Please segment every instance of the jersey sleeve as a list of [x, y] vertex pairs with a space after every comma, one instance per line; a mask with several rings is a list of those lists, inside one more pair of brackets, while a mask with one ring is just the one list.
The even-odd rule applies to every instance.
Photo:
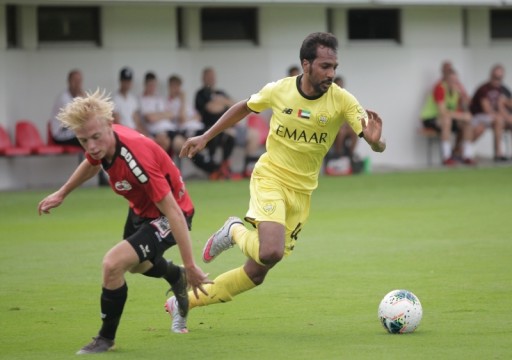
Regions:
[[246, 105], [254, 112], [259, 113], [271, 107], [270, 101], [272, 92], [275, 86], [276, 82], [271, 82], [264, 86], [258, 93], [251, 95]]
[[363, 119], [367, 125], [368, 120], [368, 116], [366, 112], [363, 107], [359, 104], [358, 100], [352, 94], [345, 90], [342, 90], [344, 99], [343, 104], [344, 116], [346, 120], [354, 131], [360, 137], [362, 137], [363, 131], [361, 121]]

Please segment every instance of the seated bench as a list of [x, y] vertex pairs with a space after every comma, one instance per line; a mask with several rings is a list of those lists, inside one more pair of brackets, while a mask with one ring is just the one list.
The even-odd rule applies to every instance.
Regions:
[[434, 149], [434, 146], [438, 145], [440, 140], [440, 136], [438, 132], [433, 129], [424, 128], [422, 125], [419, 129], [419, 135], [427, 140], [427, 162], [428, 166], [432, 166], [433, 164], [432, 157], [433, 159], [432, 153]]

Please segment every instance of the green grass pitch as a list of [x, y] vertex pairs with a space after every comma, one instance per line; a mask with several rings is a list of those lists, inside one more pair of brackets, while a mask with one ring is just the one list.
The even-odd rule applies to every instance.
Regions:
[[[117, 336], [115, 351], [97, 357], [116, 359], [428, 359], [512, 359], [512, 167], [443, 170], [408, 173], [392, 173], [320, 179], [320, 186], [313, 195], [310, 218], [300, 235], [295, 251], [270, 272], [264, 284], [229, 303], [191, 310], [188, 335], [180, 335], [169, 332], [170, 319], [163, 309], [166, 289], [164, 281], [127, 273], [129, 297]], [[127, 209], [126, 201], [106, 188], [83, 188], [72, 193], [61, 207], [46, 216], [37, 216], [37, 203], [51, 191], [0, 192], [0, 359], [74, 359], [76, 351], [95, 335], [99, 327], [99, 301], [101, 281], [101, 261], [104, 253], [120, 239]], [[244, 216], [248, 202], [248, 182], [217, 182], [189, 181], [188, 187], [196, 205], [192, 236], [197, 262], [212, 277], [243, 263], [244, 257], [236, 246], [208, 265], [199, 261], [204, 241], [231, 215]], [[387, 335], [377, 319], [377, 305], [386, 293], [397, 288], [409, 289], [418, 296], [423, 306], [423, 319], [415, 334]], [[176, 247], [165, 254], [180, 263]]]

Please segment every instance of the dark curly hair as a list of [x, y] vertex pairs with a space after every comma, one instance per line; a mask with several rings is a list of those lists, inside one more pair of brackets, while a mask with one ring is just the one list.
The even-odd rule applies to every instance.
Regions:
[[317, 50], [318, 46], [323, 46], [331, 49], [336, 52], [338, 46], [338, 42], [336, 38], [333, 34], [325, 32], [316, 32], [307, 36], [304, 40], [301, 47], [300, 52], [300, 61], [307, 60], [311, 62], [317, 57]]

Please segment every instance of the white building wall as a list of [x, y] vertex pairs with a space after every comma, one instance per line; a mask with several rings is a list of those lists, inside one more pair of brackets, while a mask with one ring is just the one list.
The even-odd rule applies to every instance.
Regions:
[[[22, 6], [22, 49], [5, 49], [4, 8], [0, 7], [0, 123], [12, 130], [17, 119], [27, 118], [35, 122], [43, 133], [55, 98], [66, 88], [66, 77], [69, 70], [77, 67], [83, 71], [85, 89], [105, 88], [112, 92], [117, 88], [118, 70], [127, 64], [135, 70], [134, 92], [141, 93], [144, 73], [150, 70], [155, 72], [161, 81], [161, 91], [165, 93], [165, 81], [169, 75], [176, 73], [182, 76], [189, 101], [192, 102], [195, 92], [201, 85], [201, 71], [206, 66], [213, 66], [217, 71], [218, 85], [237, 100], [246, 98], [266, 83], [284, 76], [289, 65], [299, 64], [299, 48], [304, 37], [310, 32], [327, 30], [326, 6], [296, 5], [262, 5], [260, 12], [260, 46], [223, 44], [201, 44], [199, 33], [199, 5], [190, 5], [185, 11], [186, 35], [189, 46], [184, 49], [177, 48], [175, 5], [162, 3], [110, 4], [102, 8], [103, 34], [103, 48], [39, 48], [37, 44], [36, 20], [36, 4]], [[440, 63], [447, 59], [452, 60], [469, 92], [473, 92], [478, 84], [487, 79], [489, 70], [494, 63], [501, 62], [510, 71], [505, 83], [512, 86], [512, 46], [510, 42], [494, 43], [489, 40], [489, 9], [485, 7], [468, 7], [468, 23], [467, 46], [463, 44], [462, 6], [402, 6], [402, 44], [375, 42], [347, 42], [346, 15], [348, 7], [332, 5], [334, 30], [339, 40], [339, 73], [344, 76], [348, 90], [355, 94], [363, 105], [380, 113], [385, 122], [384, 135], [388, 142], [388, 148], [384, 154], [373, 154], [362, 141], [357, 150], [360, 154], [371, 156], [373, 164], [402, 168], [426, 165], [426, 143], [417, 134], [419, 123], [418, 114], [427, 92], [439, 76]], [[0, 160], [0, 189], [25, 185], [12, 176], [12, 166]], [[492, 157], [492, 143], [487, 133], [477, 145], [477, 154]], [[42, 160], [51, 171], [71, 172], [50, 158]]]

